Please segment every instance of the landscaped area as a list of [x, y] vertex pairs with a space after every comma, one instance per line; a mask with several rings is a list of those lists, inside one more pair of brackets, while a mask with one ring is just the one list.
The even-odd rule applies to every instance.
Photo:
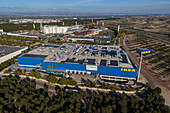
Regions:
[[164, 82], [169, 82], [170, 80], [170, 46], [165, 44], [160, 43], [157, 41], [149, 37], [142, 35], [138, 35], [132, 34], [134, 35], [128, 35], [127, 40], [128, 47], [130, 52], [131, 52], [135, 55], [138, 60], [140, 59], [139, 53], [137, 52], [136, 48], [145, 48], [150, 49], [152, 50], [152, 54], [144, 55], [143, 65], [144, 63], [147, 67], [155, 76], [156, 77], [160, 79]]

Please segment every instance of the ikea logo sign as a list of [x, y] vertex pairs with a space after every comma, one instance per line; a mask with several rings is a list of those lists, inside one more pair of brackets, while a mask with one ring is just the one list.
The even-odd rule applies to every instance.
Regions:
[[152, 52], [150, 51], [145, 51], [141, 52], [141, 54], [147, 54]]
[[121, 68], [121, 71], [130, 72], [135, 72], [135, 69], [131, 69]]

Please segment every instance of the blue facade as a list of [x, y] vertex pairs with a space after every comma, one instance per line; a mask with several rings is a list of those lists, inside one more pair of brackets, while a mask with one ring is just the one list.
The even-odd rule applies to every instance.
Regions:
[[36, 65], [38, 65], [43, 62], [44, 58], [36, 58], [22, 57], [18, 57], [18, 61], [19, 67], [30, 68], [40, 68]]
[[137, 74], [137, 69], [135, 68], [129, 68], [115, 67], [99, 66], [97, 66], [97, 70], [96, 71], [94, 70], [87, 70], [86, 65], [78, 64], [61, 63], [49, 62], [43, 62], [42, 64], [42, 68], [43, 70], [50, 69], [57, 69], [72, 70], [83, 71], [87, 71], [98, 74], [103, 75], [113, 76], [118, 77], [133, 78], [135, 79]]
[[102, 75], [105, 75], [118, 77], [133, 78], [135, 79], [137, 74], [137, 68], [129, 68], [115, 67], [101, 66], [97, 66], [97, 70], [87, 70], [87, 69], [86, 65], [80, 64], [61, 63], [51, 62], [43, 62], [44, 60], [44, 58], [36, 58], [22, 57], [18, 57], [18, 61], [19, 67], [29, 68], [33, 68], [36, 69], [40, 67], [41, 66], [37, 66], [41, 64], [42, 64], [42, 68], [43, 70], [52, 69], [58, 69], [69, 70], [86, 71]]

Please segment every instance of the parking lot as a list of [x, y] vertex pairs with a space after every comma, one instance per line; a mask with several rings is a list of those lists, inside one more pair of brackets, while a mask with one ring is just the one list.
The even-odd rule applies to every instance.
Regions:
[[96, 75], [90, 75], [76, 74], [72, 74], [71, 78], [72, 78], [78, 83], [83, 83], [88, 80], [89, 81], [93, 82], [96, 81]]

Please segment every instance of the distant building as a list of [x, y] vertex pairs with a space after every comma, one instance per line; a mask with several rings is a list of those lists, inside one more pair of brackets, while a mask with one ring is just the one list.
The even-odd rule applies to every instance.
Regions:
[[71, 27], [71, 30], [74, 31], [83, 30], [85, 26], [83, 25], [75, 25]]
[[56, 22], [60, 22], [60, 20], [56, 19], [10, 19], [9, 22], [12, 23], [16, 24], [23, 23], [49, 23]]
[[73, 33], [76, 35], [82, 35], [87, 36], [94, 33], [94, 30], [86, 30], [82, 31], [77, 31]]
[[4, 62], [22, 53], [22, 51], [24, 51], [28, 49], [28, 47], [18, 47], [14, 46], [0, 45], [0, 65], [3, 61]]
[[68, 29], [71, 27], [67, 27], [61, 26], [63, 27], [59, 26], [56, 26], [47, 25], [43, 26], [43, 31], [42, 29], [43, 33], [48, 34], [62, 33], [64, 34], [68, 32]]
[[7, 33], [2, 30], [4, 29], [0, 29], [0, 35], [3, 35]]
[[7, 33], [7, 36], [14, 36], [18, 37], [27, 38], [40, 39], [47, 39], [55, 36], [53, 35], [38, 35], [30, 34], [27, 32], [10, 32], [12, 33]]
[[81, 31], [81, 30], [74, 32], [74, 35], [78, 35], [89, 36], [97, 35], [101, 32], [109, 29], [107, 28], [101, 27], [97, 27], [94, 29], [85, 30]]
[[97, 42], [102, 43], [103, 42], [108, 43], [112, 43], [113, 39], [113, 37], [109, 36], [71, 36], [64, 39], [69, 41], [70, 40], [74, 41], [72, 42], [82, 41], [86, 41]]
[[0, 35], [2, 35], [3, 31], [3, 29], [0, 29]]
[[7, 33], [7, 36], [14, 36], [18, 37], [29, 38], [38, 39], [40, 37], [33, 35], [31, 35], [27, 33]]
[[3, 29], [0, 29], [0, 32], [3, 32]]
[[42, 32], [46, 34], [54, 34], [59, 33], [57, 34], [63, 33], [63, 34], [67, 33], [71, 31], [74, 32], [75, 31], [79, 31], [83, 29], [85, 27], [83, 25], [79, 25], [69, 26], [63, 26], [49, 25], [43, 25], [45, 26], [39, 28], [42, 28]]

